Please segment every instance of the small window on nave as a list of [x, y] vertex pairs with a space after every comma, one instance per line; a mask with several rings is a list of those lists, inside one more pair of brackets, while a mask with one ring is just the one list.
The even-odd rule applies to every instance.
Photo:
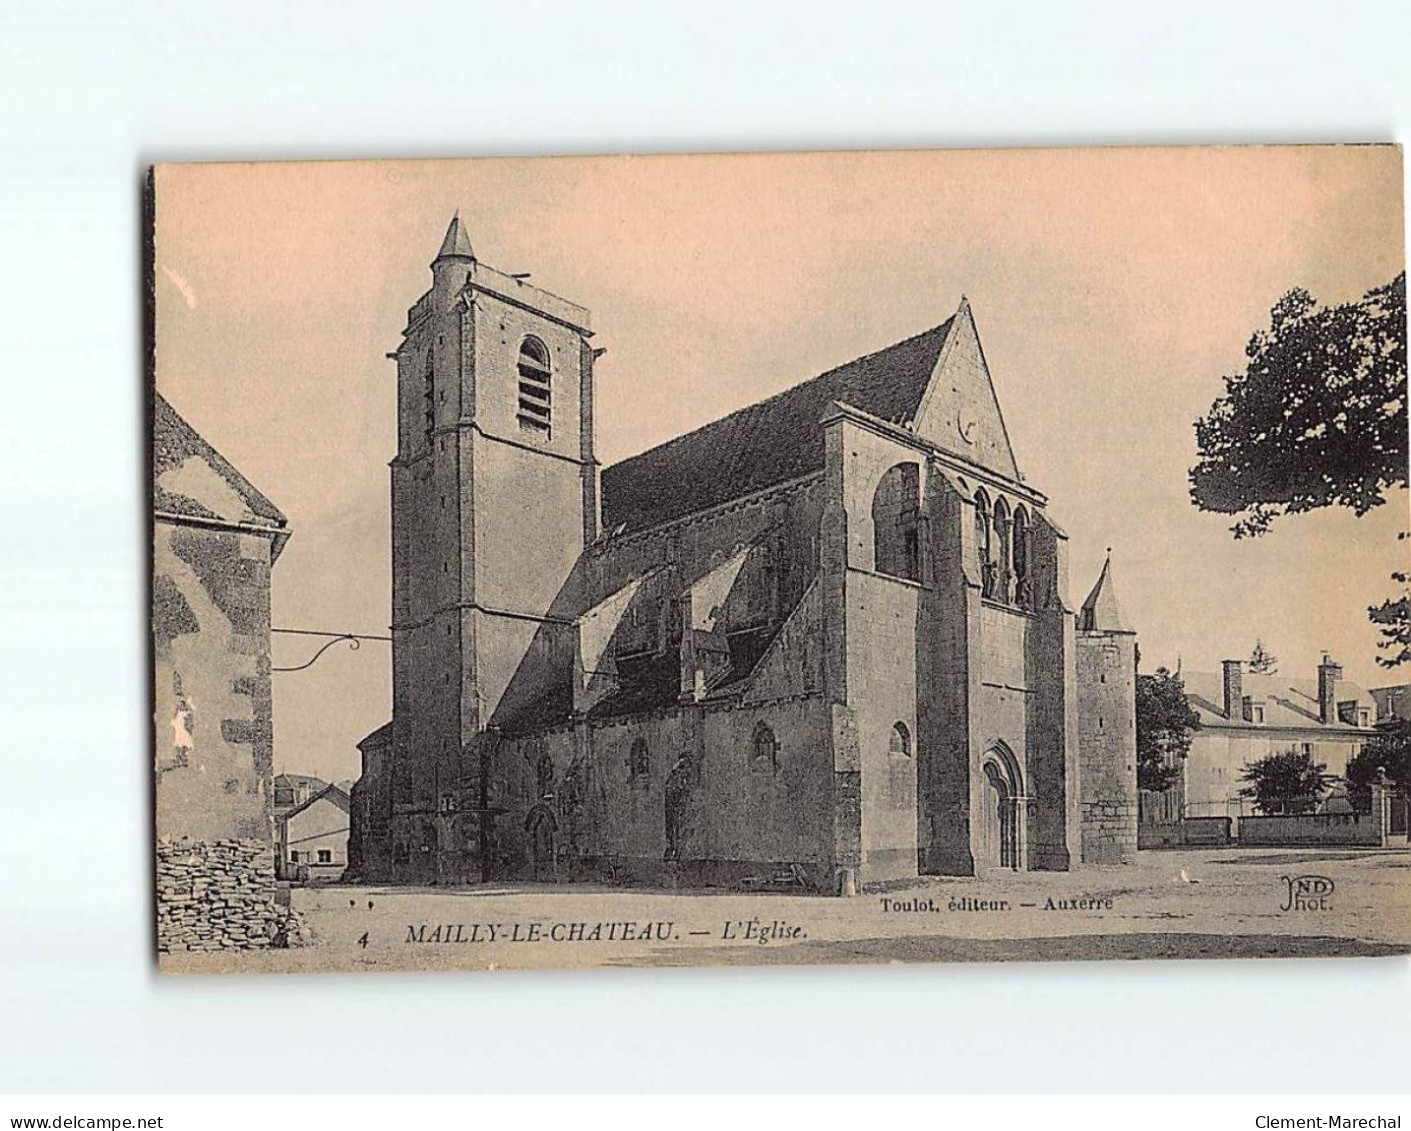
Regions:
[[752, 748], [751, 767], [752, 771], [772, 773], [776, 771], [778, 744], [773, 730], [761, 720], [753, 730], [751, 744]]
[[897, 722], [891, 730], [889, 742], [889, 754], [908, 757], [912, 754], [910, 732], [903, 722]]
[[915, 804], [915, 773], [912, 763], [912, 742], [910, 733], [905, 723], [897, 722], [892, 728], [889, 738], [889, 755], [887, 763], [887, 799], [890, 806], [896, 809], [904, 809]]
[[521, 429], [550, 434], [552, 418], [550, 360], [547, 348], [538, 338], [530, 336], [525, 338], [519, 349], [518, 362], [518, 418]]
[[629, 777], [633, 779], [645, 778], [649, 775], [650, 767], [650, 756], [648, 746], [644, 738], [637, 738], [632, 744], [629, 754]]

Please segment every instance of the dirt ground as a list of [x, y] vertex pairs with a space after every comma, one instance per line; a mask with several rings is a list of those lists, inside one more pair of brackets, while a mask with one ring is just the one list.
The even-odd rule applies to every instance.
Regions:
[[1411, 850], [1227, 849], [1142, 852], [1136, 865], [1061, 873], [1026, 873], [996, 879], [926, 879], [906, 888], [842, 899], [796, 894], [620, 889], [584, 884], [401, 888], [341, 885], [295, 889], [292, 904], [304, 917], [314, 939], [309, 946], [273, 951], [162, 956], [161, 969], [174, 973], [230, 973], [802, 963], [1248, 957], [1377, 956], [1411, 952]]

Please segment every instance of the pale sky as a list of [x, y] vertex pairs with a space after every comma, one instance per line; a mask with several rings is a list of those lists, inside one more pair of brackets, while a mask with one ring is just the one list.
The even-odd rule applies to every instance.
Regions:
[[[605, 466], [837, 365], [938, 324], [969, 296], [1020, 468], [1070, 536], [1071, 602], [1081, 603], [1111, 545], [1119, 599], [1138, 632], [1144, 662], [1214, 670], [1225, 657], [1247, 657], [1257, 637], [1279, 658], [1281, 675], [1310, 675], [1326, 649], [1365, 687], [1407, 681], [1411, 672], [1375, 667], [1377, 635], [1364, 610], [1395, 592], [1388, 575], [1406, 559], [1407, 494], [1361, 519], [1339, 510], [1281, 519], [1265, 537], [1235, 542], [1226, 519], [1190, 505], [1186, 473], [1196, 458], [1193, 424], [1244, 362], [1244, 345], [1282, 292], [1301, 285], [1322, 302], [1348, 301], [1389, 280], [1404, 266], [1401, 154], [1390, 147], [999, 151], [166, 166], [157, 175], [157, 387], [189, 421], [289, 516], [293, 535], [273, 572], [274, 625], [387, 634], [390, 603], [389, 469], [395, 450], [395, 346], [453, 211], [459, 209], [480, 259], [591, 309], [602, 358], [597, 367], [597, 453]], [[339, 644], [305, 672], [274, 675], [275, 768], [336, 780], [358, 776], [357, 740], [390, 718], [390, 646], [367, 642], [356, 653]], [[276, 636], [275, 664], [303, 663], [319, 643]]]

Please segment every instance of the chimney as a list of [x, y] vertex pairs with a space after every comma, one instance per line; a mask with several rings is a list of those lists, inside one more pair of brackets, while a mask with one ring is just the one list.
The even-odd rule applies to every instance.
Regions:
[[1319, 715], [1322, 723], [1336, 723], [1338, 718], [1336, 706], [1337, 683], [1342, 679], [1342, 666], [1331, 660], [1330, 655], [1325, 652], [1318, 667]]
[[1224, 660], [1222, 664], [1223, 670], [1223, 685], [1224, 713], [1227, 719], [1240, 719], [1243, 715], [1242, 660]]

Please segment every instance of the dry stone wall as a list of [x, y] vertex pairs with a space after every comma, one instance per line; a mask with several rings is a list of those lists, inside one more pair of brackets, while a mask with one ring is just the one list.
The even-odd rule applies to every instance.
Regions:
[[269, 843], [256, 839], [227, 839], [209, 843], [183, 839], [161, 841], [157, 847], [157, 939], [159, 952], [245, 950], [306, 943], [306, 930], [296, 912], [277, 904], [273, 854]]

